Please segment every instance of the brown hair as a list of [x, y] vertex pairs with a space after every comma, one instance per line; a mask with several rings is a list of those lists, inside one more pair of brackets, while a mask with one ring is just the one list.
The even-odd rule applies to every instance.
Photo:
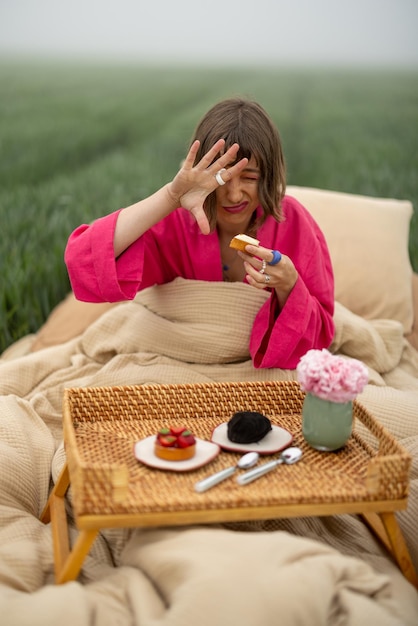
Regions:
[[[222, 138], [226, 141], [225, 150], [235, 143], [240, 144], [237, 159], [254, 157], [260, 172], [258, 187], [258, 195], [264, 212], [257, 226], [258, 228], [270, 214], [278, 221], [282, 220], [281, 207], [281, 202], [285, 192], [286, 184], [286, 169], [280, 136], [276, 127], [266, 112], [258, 103], [241, 98], [232, 98], [220, 102], [212, 107], [201, 120], [196, 129], [192, 141], [199, 140], [200, 146], [196, 158], [196, 162], [200, 160], [215, 143], [218, 139]], [[207, 197], [204, 207], [212, 230], [216, 227], [216, 204], [215, 191]]]

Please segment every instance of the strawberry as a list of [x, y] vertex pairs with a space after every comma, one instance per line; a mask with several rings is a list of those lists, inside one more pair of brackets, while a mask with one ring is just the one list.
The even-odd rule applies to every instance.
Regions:
[[159, 441], [161, 437], [163, 437], [171, 434], [169, 428], [162, 428], [158, 431], [157, 436], [157, 440]]
[[171, 434], [177, 437], [183, 433], [186, 429], [184, 426], [174, 426], [170, 427], [170, 434]]
[[163, 435], [158, 438], [158, 442], [161, 446], [166, 447], [174, 447], [174, 444], [175, 446], [177, 440], [175, 436], [167, 435]]
[[177, 440], [177, 444], [179, 448], [185, 448], [194, 445], [196, 441], [194, 435], [188, 430], [184, 430]]

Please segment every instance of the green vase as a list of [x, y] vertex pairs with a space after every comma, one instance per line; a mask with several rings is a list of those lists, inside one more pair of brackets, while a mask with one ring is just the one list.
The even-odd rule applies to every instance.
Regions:
[[323, 451], [332, 451], [337, 450], [344, 446], [350, 436], [352, 431], [353, 413], [353, 405], [352, 401], [341, 403], [334, 402], [320, 398], [312, 394], [307, 393], [304, 400], [302, 412], [302, 431], [304, 438], [309, 445], [318, 450]]

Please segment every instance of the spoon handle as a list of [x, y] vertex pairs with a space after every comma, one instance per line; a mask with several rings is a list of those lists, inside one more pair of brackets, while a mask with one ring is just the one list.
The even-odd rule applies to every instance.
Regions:
[[245, 485], [251, 482], [269, 472], [275, 468], [279, 464], [283, 463], [283, 459], [275, 459], [245, 473], [236, 478], [239, 485]]
[[236, 471], [236, 466], [231, 466], [212, 475], [194, 484], [194, 490], [200, 493], [205, 491], [209, 489], [217, 484], [230, 477]]

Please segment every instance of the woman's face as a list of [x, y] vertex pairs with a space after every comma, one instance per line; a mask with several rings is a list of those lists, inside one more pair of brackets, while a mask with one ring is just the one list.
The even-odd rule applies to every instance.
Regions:
[[254, 157], [251, 157], [246, 168], [234, 177], [223, 186], [219, 186], [216, 191], [217, 225], [222, 229], [235, 234], [244, 233], [248, 226], [254, 211], [259, 204], [258, 188], [260, 172]]

